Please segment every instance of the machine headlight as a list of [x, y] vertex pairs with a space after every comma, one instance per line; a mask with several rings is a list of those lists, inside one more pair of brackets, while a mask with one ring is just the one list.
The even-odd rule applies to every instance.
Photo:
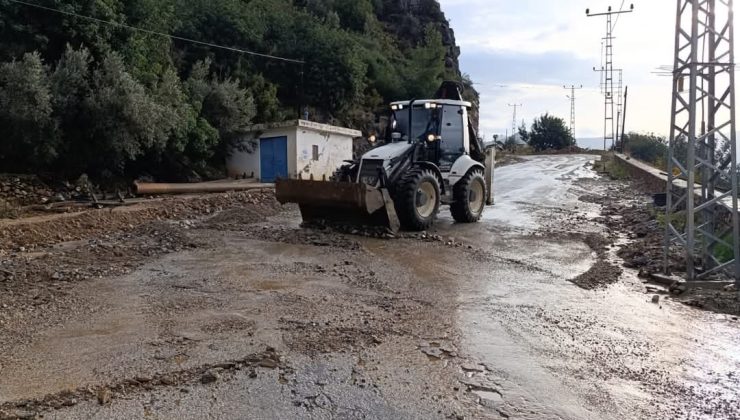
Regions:
[[371, 145], [375, 143], [377, 139], [375, 135], [373, 134], [369, 136], [367, 140]]
[[430, 143], [435, 141], [436, 139], [437, 141], [437, 136], [431, 133], [427, 135], [427, 141], [430, 142]]

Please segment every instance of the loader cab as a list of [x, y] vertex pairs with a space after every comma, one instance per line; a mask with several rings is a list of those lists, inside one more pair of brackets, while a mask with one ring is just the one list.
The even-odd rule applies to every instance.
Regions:
[[424, 146], [424, 159], [436, 164], [442, 172], [449, 172], [455, 161], [463, 155], [469, 153], [470, 145], [468, 122], [468, 110], [472, 106], [469, 102], [453, 100], [419, 100], [411, 101], [395, 102], [391, 104], [392, 114], [390, 124], [391, 137], [390, 141], [395, 142], [400, 141], [423, 142]]
[[430, 134], [438, 135], [439, 127], [439, 117], [436, 109], [426, 108], [423, 104], [417, 103], [410, 109], [408, 103], [404, 105], [400, 103], [391, 105], [392, 113], [390, 127], [392, 142], [403, 141], [422, 141]]

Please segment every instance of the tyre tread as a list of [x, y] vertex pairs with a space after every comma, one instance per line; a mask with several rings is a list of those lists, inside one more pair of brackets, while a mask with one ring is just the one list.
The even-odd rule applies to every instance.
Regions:
[[[459, 223], [474, 223], [479, 221], [482, 215], [482, 213], [476, 216], [470, 209], [468, 197], [468, 192], [471, 187], [473, 180], [477, 177], [483, 178], [483, 171], [479, 167], [468, 172], [453, 188], [453, 202], [450, 206], [450, 211], [454, 220]], [[485, 182], [483, 184], [484, 198], [487, 192]]]

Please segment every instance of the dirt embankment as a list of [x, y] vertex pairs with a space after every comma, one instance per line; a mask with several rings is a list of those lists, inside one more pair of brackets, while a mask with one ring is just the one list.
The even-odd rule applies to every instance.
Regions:
[[207, 216], [225, 210], [246, 206], [255, 208], [251, 210], [245, 210], [246, 217], [256, 217], [261, 220], [260, 212], [273, 212], [278, 207], [274, 199], [269, 202], [264, 200], [273, 194], [262, 191], [253, 191], [185, 197], [176, 197], [154, 200], [127, 207], [42, 216], [17, 220], [0, 220], [0, 253], [11, 251], [30, 251], [39, 247], [94, 237], [98, 235], [126, 232], [133, 232], [147, 222], [160, 220], [189, 219]]
[[250, 192], [208, 195], [188, 198], [176, 197], [112, 211], [108, 210], [96, 210], [39, 219], [13, 221], [0, 226], [0, 330], [4, 331], [0, 343], [0, 352], [13, 346], [29, 342], [35, 331], [62, 321], [66, 317], [80, 315], [91, 309], [88, 302], [71, 292], [77, 283], [91, 279], [124, 275], [159, 256], [202, 246], [206, 243], [199, 235], [187, 234], [197, 224], [217, 223], [224, 218], [223, 214], [205, 222], [195, 220], [225, 209], [242, 223], [246, 224], [259, 222], [279, 211], [280, 207], [271, 192], [256, 191]]
[[[625, 267], [639, 271], [642, 277], [649, 278], [651, 273], [664, 273], [664, 238], [665, 226], [658, 221], [664, 209], [655, 207], [651, 196], [639, 192], [639, 186], [626, 181], [606, 181], [610, 184], [608, 194], [603, 196], [589, 195], [581, 197], [581, 201], [596, 203], [602, 206], [600, 221], [612, 232], [623, 232], [628, 239], [620, 243], [617, 254], [624, 262]], [[715, 312], [733, 315], [740, 315], [740, 294], [732, 288], [711, 289], [696, 287], [670, 287], [666, 290], [647, 285], [646, 291], [666, 295], [685, 304]], [[676, 276], [685, 277], [684, 257], [680, 249], [673, 247], [668, 254], [669, 270]]]

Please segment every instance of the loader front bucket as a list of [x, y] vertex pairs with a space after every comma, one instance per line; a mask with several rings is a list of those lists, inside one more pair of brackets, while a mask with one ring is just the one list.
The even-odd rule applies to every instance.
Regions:
[[276, 180], [276, 198], [281, 203], [295, 203], [299, 205], [303, 221], [307, 223], [328, 223], [334, 225], [345, 225], [359, 228], [382, 227], [395, 234], [400, 229], [400, 223], [396, 214], [394, 204], [387, 189], [371, 187], [361, 183], [337, 182], [302, 180], [281, 180]]

